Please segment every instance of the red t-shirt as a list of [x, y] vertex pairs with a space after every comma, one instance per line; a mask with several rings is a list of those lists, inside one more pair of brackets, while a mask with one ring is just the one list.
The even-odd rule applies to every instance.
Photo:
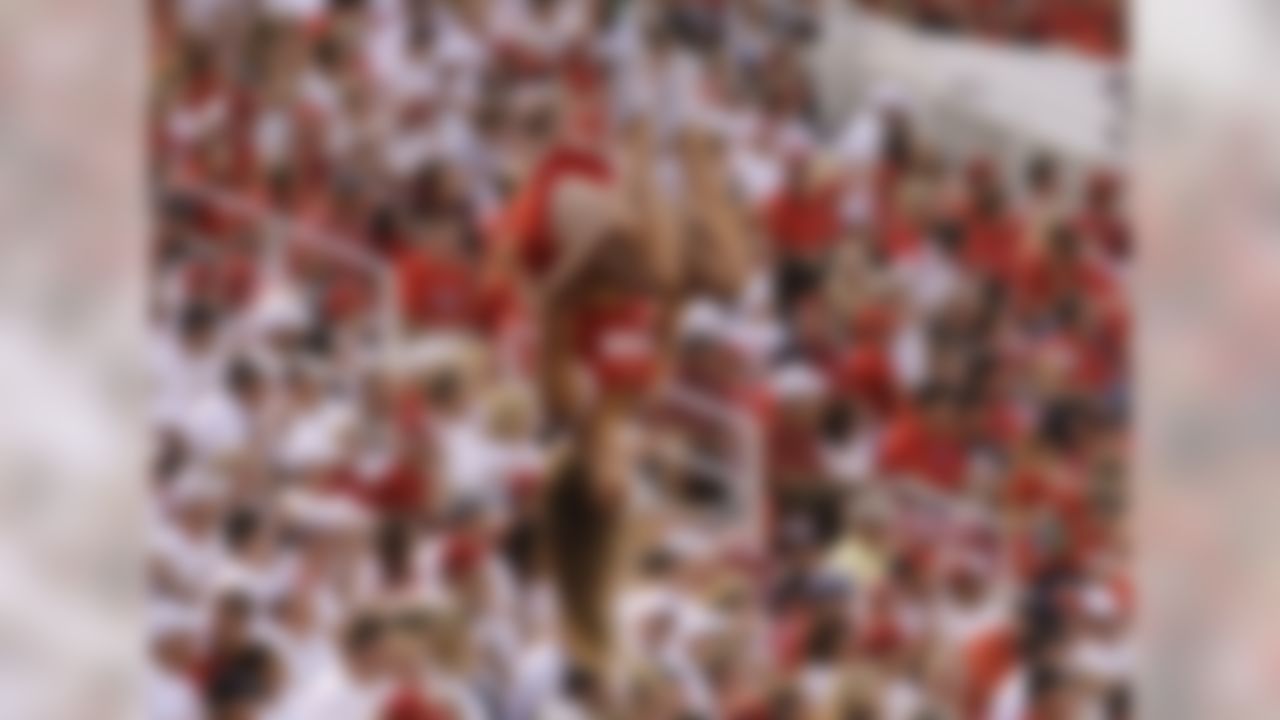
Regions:
[[837, 193], [835, 187], [826, 187], [807, 193], [786, 188], [769, 202], [765, 210], [766, 222], [774, 243], [784, 255], [806, 257], [812, 257], [825, 251], [838, 237], [840, 230]]
[[[1008, 500], [1013, 507], [1028, 511], [1047, 513], [1059, 523], [1065, 534], [1065, 557], [1072, 563], [1081, 561], [1096, 544], [1099, 539], [1098, 526], [1091, 515], [1083, 479], [1077, 475], [1053, 477], [1033, 469], [1021, 469], [1010, 478], [1008, 486]], [[1029, 536], [1019, 538], [1015, 546], [1016, 564], [1022, 572], [1028, 575], [1034, 574], [1044, 563], [1054, 559], [1043, 554]], [[1071, 472], [1068, 468], [1058, 472]]]
[[883, 346], [877, 343], [863, 343], [846, 353], [837, 364], [836, 383], [843, 393], [858, 400], [879, 414], [885, 415], [892, 411], [897, 401], [897, 390], [890, 360]]
[[339, 272], [330, 283], [326, 291], [324, 308], [328, 318], [338, 320], [351, 318], [369, 309], [374, 302], [374, 290], [367, 276], [352, 272]]
[[1114, 258], [1127, 256], [1130, 250], [1129, 228], [1116, 213], [1110, 211], [1086, 210], [1077, 218], [1076, 225], [1082, 236], [1107, 255]]
[[768, 463], [771, 477], [777, 482], [788, 482], [803, 481], [817, 476], [822, 469], [821, 442], [815, 430], [807, 427], [797, 427], [776, 420], [768, 430]]
[[1013, 278], [1022, 248], [1022, 236], [1021, 229], [1015, 219], [1007, 215], [993, 218], [972, 217], [968, 220], [965, 253], [965, 260], [968, 266], [1008, 283]]
[[412, 687], [406, 687], [398, 690], [391, 695], [380, 715], [380, 720], [454, 720], [454, 713], [436, 704], [419, 689]]
[[920, 229], [914, 221], [895, 208], [889, 208], [880, 221], [879, 228], [880, 248], [890, 260], [902, 259], [909, 256], [921, 247], [921, 236]]
[[258, 276], [253, 258], [249, 254], [236, 250], [219, 254], [216, 258], [194, 262], [187, 270], [186, 278], [189, 291], [196, 296], [216, 299], [235, 307], [243, 307], [251, 301], [259, 285]]
[[1122, 348], [1114, 342], [1101, 330], [1092, 332], [1082, 331], [1064, 332], [1047, 339], [1042, 349], [1048, 353], [1059, 353], [1069, 362], [1067, 378], [1073, 386], [1087, 392], [1097, 393], [1106, 391], [1122, 370]]
[[361, 485], [361, 499], [373, 509], [383, 514], [410, 513], [423, 508], [427, 497], [427, 481], [414, 465], [406, 461], [402, 460], [392, 464], [377, 476], [369, 479], [369, 483]]
[[1035, 312], [1046, 309], [1046, 304], [1060, 298], [1078, 294], [1088, 297], [1103, 299], [1113, 297], [1117, 288], [1109, 272], [1099, 264], [1086, 258], [1069, 263], [1057, 262], [1044, 255], [1024, 258], [1019, 264], [1015, 280], [1015, 298], [1022, 313]]
[[476, 320], [478, 291], [473, 268], [465, 261], [424, 250], [408, 250], [396, 259], [396, 271], [399, 282], [400, 301], [403, 314], [414, 325], [429, 327], [454, 327], [468, 325]]
[[963, 482], [967, 463], [967, 454], [963, 445], [959, 440], [931, 431], [919, 419], [905, 414], [890, 426], [881, 441], [879, 460], [881, 469], [888, 472], [913, 475], [937, 489], [951, 491], [958, 489]]

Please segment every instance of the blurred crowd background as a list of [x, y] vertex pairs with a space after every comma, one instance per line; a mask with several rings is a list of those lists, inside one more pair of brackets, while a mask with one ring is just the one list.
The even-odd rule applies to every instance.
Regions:
[[[1133, 597], [1128, 527], [1130, 239], [1123, 176], [1111, 167], [1080, 167], [1046, 152], [1015, 158], [943, 147], [919, 132], [911, 97], [882, 86], [839, 123], [825, 121], [804, 58], [822, 31], [823, 2], [690, 0], [156, 0], [150, 12], [151, 285], [148, 347], [156, 453], [149, 480], [146, 716], [150, 718], [756, 719], [1129, 718]], [[567, 662], [540, 544], [547, 462], [534, 366], [538, 330], [525, 281], [495, 259], [515, 195], [584, 95], [594, 100], [579, 130], [606, 134], [620, 156], [647, 161], [679, 235], [686, 266], [670, 381], [633, 430], [645, 460], [633, 470], [630, 535], [635, 547], [616, 595], [620, 677], [605, 680]], [[1037, 24], [1036, 39], [1109, 54], [1120, 51], [1112, 3], [1046, 1], [1009, 7], [1077, 8], [1069, 22]], [[924, 22], [988, 34], [985, 17], [959, 10], [996, 7], [996, 37], [1022, 40], [993, 3], [910, 3]]]
[[1102, 58], [1118, 58], [1126, 48], [1128, 13], [1127, 3], [1120, 0], [857, 0], [864, 7], [904, 19], [919, 28], [939, 33], [974, 36], [1023, 45], [1059, 47]]

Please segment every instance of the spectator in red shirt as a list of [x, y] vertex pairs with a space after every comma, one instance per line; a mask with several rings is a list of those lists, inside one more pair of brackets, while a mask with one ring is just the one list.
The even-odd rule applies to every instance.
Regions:
[[1080, 239], [1074, 228], [1064, 223], [1058, 223], [1049, 233], [1047, 246], [1043, 252], [1026, 256], [1020, 262], [1014, 288], [1014, 299], [1021, 317], [1030, 319], [1043, 318], [1055, 309], [1057, 303], [1079, 296], [1089, 298], [1091, 302], [1113, 303], [1116, 285], [1109, 270], [1081, 245]]
[[1131, 241], [1129, 227], [1122, 216], [1123, 188], [1119, 179], [1109, 172], [1099, 172], [1091, 176], [1087, 185], [1084, 206], [1078, 216], [1077, 223], [1080, 232], [1090, 245], [1095, 246], [1111, 259], [1116, 260], [1126, 259], [1131, 251]]
[[967, 449], [963, 443], [959, 431], [960, 412], [959, 399], [952, 390], [931, 384], [920, 391], [912, 408], [903, 410], [886, 431], [881, 442], [879, 464], [882, 471], [891, 475], [921, 482], [930, 487], [950, 492], [957, 491], [963, 486], [967, 469]]
[[1011, 281], [1024, 247], [1022, 230], [1016, 219], [1009, 211], [1004, 191], [995, 181], [985, 183], [974, 191], [975, 196], [967, 217], [965, 259], [968, 265], [987, 276], [1006, 283]]
[[838, 361], [835, 372], [837, 385], [842, 393], [856, 401], [860, 407], [870, 411], [875, 417], [886, 417], [896, 406], [899, 399], [892, 365], [887, 345], [892, 324], [892, 311], [886, 307], [869, 307], [855, 318], [851, 346]]
[[418, 328], [469, 328], [477, 317], [477, 279], [473, 263], [463, 256], [456, 228], [449, 223], [437, 224], [428, 222], [420, 229], [420, 238], [399, 254], [396, 263], [401, 305], [408, 321]]
[[817, 164], [802, 151], [789, 159], [786, 180], [781, 190], [765, 207], [764, 220], [778, 260], [778, 285], [783, 307], [790, 307], [794, 301], [820, 285], [829, 252], [841, 231], [839, 215], [839, 191], [835, 184], [822, 176]]

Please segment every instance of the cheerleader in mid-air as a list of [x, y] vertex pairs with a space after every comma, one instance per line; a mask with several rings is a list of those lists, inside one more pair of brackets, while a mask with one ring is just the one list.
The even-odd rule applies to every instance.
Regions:
[[[679, 299], [689, 284], [677, 238], [688, 223], [681, 207], [665, 201], [655, 184], [653, 136], [645, 120], [634, 120], [618, 133], [604, 133], [604, 102], [579, 88], [563, 98], [553, 139], [541, 151], [517, 193], [503, 227], [500, 249], [506, 268], [514, 268], [536, 301], [537, 359], [540, 390], [547, 413], [553, 461], [546, 486], [544, 558], [559, 599], [562, 634], [572, 662], [601, 676], [608, 675], [614, 650], [610, 628], [613, 591], [625, 562], [627, 480], [636, 467], [636, 452], [628, 443], [627, 423], [661, 383], [669, 354], [666, 349]], [[612, 147], [605, 137], [621, 139]]]

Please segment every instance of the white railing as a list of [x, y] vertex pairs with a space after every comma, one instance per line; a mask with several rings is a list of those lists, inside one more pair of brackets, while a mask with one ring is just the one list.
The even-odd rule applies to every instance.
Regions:
[[684, 386], [675, 385], [666, 389], [662, 399], [671, 407], [722, 427], [729, 433], [734, 449], [731, 459], [725, 462], [712, 461], [705, 458], [675, 458], [723, 481], [736, 493], [735, 504], [742, 512], [742, 522], [735, 524], [737, 544], [756, 552], [765, 550], [767, 519], [764, 446], [759, 425], [750, 413], [706, 394]]

